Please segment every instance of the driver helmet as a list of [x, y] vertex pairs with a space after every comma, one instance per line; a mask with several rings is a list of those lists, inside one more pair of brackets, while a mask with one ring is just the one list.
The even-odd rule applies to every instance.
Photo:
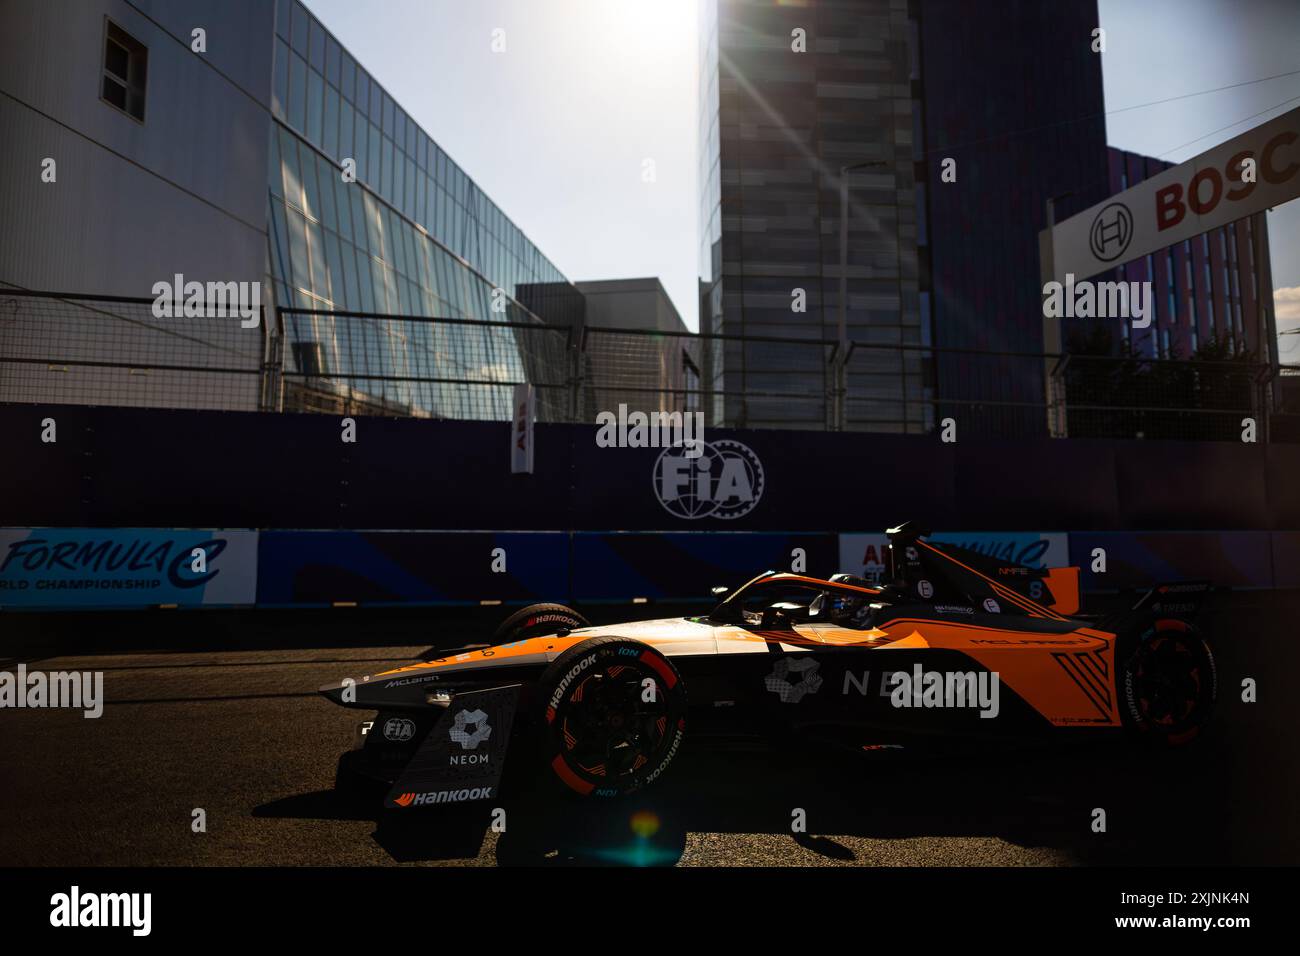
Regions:
[[826, 605], [827, 615], [832, 622], [839, 624], [848, 624], [857, 622], [869, 609], [869, 601], [866, 595], [861, 596], [835, 592], [831, 592], [827, 597]]

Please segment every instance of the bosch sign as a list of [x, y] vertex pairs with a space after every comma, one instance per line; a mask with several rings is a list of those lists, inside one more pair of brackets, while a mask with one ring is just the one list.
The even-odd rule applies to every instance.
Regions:
[[1086, 279], [1119, 265], [1286, 202], [1300, 195], [1300, 108], [1265, 123], [1183, 163], [1142, 182], [1044, 231], [1041, 243], [1044, 281], [1064, 281], [1067, 274]]
[[[1198, 170], [1190, 178], [1185, 188], [1182, 182], [1174, 182], [1156, 191], [1155, 198], [1157, 227], [1160, 232], [1176, 226], [1183, 221], [1189, 209], [1198, 216], [1210, 216], [1223, 200], [1232, 203], [1247, 199], [1261, 183], [1282, 185], [1295, 178], [1300, 171], [1300, 162], [1293, 158], [1287, 163], [1282, 157], [1300, 157], [1300, 152], [1293, 148], [1300, 137], [1295, 130], [1284, 130], [1267, 141], [1258, 157], [1249, 149], [1233, 154], [1222, 171], [1212, 166]], [[1248, 162], [1255, 160], [1253, 175], [1247, 176]], [[1249, 213], [1231, 215], [1233, 221]]]

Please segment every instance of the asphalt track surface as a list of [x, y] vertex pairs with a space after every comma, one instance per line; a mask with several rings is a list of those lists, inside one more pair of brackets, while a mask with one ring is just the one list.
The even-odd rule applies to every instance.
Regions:
[[[475, 865], [676, 864], [685, 866], [1294, 864], [1300, 860], [1300, 828], [1293, 810], [1300, 777], [1296, 738], [1300, 603], [1295, 595], [1235, 595], [1213, 619], [1221, 696], [1210, 732], [1187, 748], [1159, 755], [1123, 746], [857, 753], [818, 749], [735, 749], [689, 739], [664, 779], [625, 801], [592, 803], [553, 797], [545, 786], [523, 780], [494, 802], [505, 810], [505, 832], [492, 829], [488, 806], [386, 812], [352, 809], [332, 791], [337, 757], [348, 747], [359, 712], [340, 709], [314, 693], [321, 684], [428, 656], [430, 631], [479, 638], [491, 625], [439, 612], [280, 612], [273, 620], [160, 612], [146, 616], [0, 617], [11, 655], [0, 656], [0, 669], [95, 670], [104, 672], [105, 713], [94, 721], [68, 710], [0, 710], [0, 865]], [[1246, 676], [1259, 681], [1259, 702], [1241, 703], [1239, 687]], [[602, 620], [656, 616], [640, 608], [591, 615]], [[128, 630], [137, 650], [97, 654], [97, 646], [121, 646]], [[791, 832], [795, 808], [806, 812], [807, 833]], [[1106, 810], [1106, 833], [1093, 832], [1093, 808]], [[206, 812], [206, 833], [191, 830], [193, 809]], [[186, 652], [151, 650], [150, 646], [197, 646]]]

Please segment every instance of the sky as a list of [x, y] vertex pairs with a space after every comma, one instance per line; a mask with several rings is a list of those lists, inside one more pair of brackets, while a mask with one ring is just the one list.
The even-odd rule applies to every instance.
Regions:
[[[306, 0], [308, 6], [411, 115], [571, 280], [658, 276], [690, 329], [697, 328], [697, 0], [437, 0]], [[1300, 0], [1098, 0], [1101, 26], [1108, 32], [1102, 63], [1109, 145], [1180, 162], [1300, 104], [1300, 73], [1256, 83], [1251, 81], [1300, 70]], [[1279, 330], [1300, 327], [1300, 200], [1268, 214]], [[1283, 360], [1300, 363], [1300, 334], [1281, 336]], [[1186, 98], [1136, 109], [1127, 108], [1172, 97]], [[504, 38], [504, 52], [493, 52], [494, 38]], [[1237, 84], [1232, 90], [1186, 96]]]
[[[1101, 25], [1107, 32], [1107, 52], [1102, 56], [1109, 145], [1179, 163], [1300, 105], [1300, 40], [1300, 0], [1098, 0]], [[1300, 328], [1300, 200], [1293, 200], [1267, 214], [1278, 331]], [[1286, 73], [1292, 75], [1134, 110], [1127, 107]], [[1279, 335], [1282, 362], [1300, 363], [1300, 334]]]
[[[697, 311], [696, 137], [697, 15], [695, 0], [307, 0], [307, 6], [550, 260], [572, 281], [658, 276], [684, 319], [694, 330]], [[504, 30], [505, 52], [493, 53], [493, 30]]]

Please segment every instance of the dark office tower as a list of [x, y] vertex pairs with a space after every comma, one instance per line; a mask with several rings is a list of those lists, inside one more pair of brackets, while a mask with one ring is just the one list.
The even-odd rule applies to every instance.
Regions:
[[[1043, 350], [1037, 239], [1049, 198], [1062, 218], [1108, 195], [1100, 56], [1090, 50], [1098, 17], [1094, 0], [704, 0], [701, 30], [701, 331], [837, 339], [841, 169], [868, 163], [849, 174], [847, 335], [856, 344], [848, 365], [844, 427], [882, 431], [928, 431], [940, 416], [956, 416], [964, 432], [1045, 431], [1043, 362], [1035, 359], [986, 359], [938, 348], [1031, 352]], [[725, 395], [713, 417], [734, 425], [823, 427], [833, 416], [832, 402], [816, 400], [832, 388], [829, 357], [817, 348], [724, 342], [704, 351], [706, 380]], [[807, 312], [791, 311], [795, 289], [806, 290]], [[809, 399], [753, 397], [762, 392], [801, 392]], [[943, 182], [944, 159], [955, 159], [956, 182]], [[802, 29], [807, 53], [791, 49]]]
[[[930, 244], [921, 254], [928, 265], [937, 383], [943, 415], [957, 417], [965, 432], [1032, 433], [1045, 428], [1039, 410], [1007, 403], [1044, 402], [1043, 364], [1027, 358], [994, 359], [941, 350], [966, 349], [1027, 353], [1044, 350], [1037, 236], [1046, 224], [1046, 203], [1054, 198], [1057, 221], [1104, 199], [1109, 194], [1101, 57], [1091, 49], [1098, 18], [1095, 0], [982, 0], [925, 0], [912, 6], [919, 19], [924, 172]], [[943, 160], [955, 159], [956, 182], [942, 182]]]
[[[926, 420], [922, 397], [920, 355], [905, 356], [896, 346], [927, 342], [918, 294], [917, 229], [912, 85], [918, 64], [909, 54], [907, 0], [704, 0], [701, 27], [701, 332], [759, 336], [837, 339], [841, 168], [870, 163], [850, 175], [847, 329], [849, 339], [895, 348], [860, 352], [850, 367], [848, 425], [866, 418], [887, 420], [877, 427], [901, 431], [909, 417], [914, 431]], [[704, 350], [704, 379], [724, 396], [713, 404], [712, 420], [738, 426], [824, 428], [828, 425], [829, 349], [764, 341], [724, 342]]]

